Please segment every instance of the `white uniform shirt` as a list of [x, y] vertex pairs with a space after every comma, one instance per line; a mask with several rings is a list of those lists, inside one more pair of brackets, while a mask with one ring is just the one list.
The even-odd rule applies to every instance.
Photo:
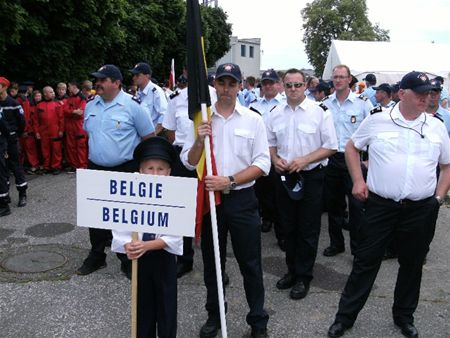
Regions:
[[[419, 200], [432, 196], [436, 188], [436, 164], [450, 164], [450, 141], [443, 123], [423, 112], [415, 121], [406, 121], [399, 111], [399, 105], [395, 105], [392, 110], [374, 114], [365, 119], [351, 138], [357, 149], [363, 149], [369, 145], [369, 163], [367, 184], [370, 191], [385, 198], [397, 201], [402, 199]], [[413, 128], [414, 131], [406, 128]]]
[[[167, 129], [175, 132], [175, 140], [173, 144], [181, 147], [184, 145], [187, 133], [194, 128], [193, 121], [189, 119], [188, 108], [188, 89], [184, 88], [175, 96], [170, 99], [169, 102], [166, 114], [165, 114], [162, 126]], [[217, 97], [215, 89], [209, 85], [209, 89], [211, 101], [213, 105], [217, 101]]]
[[[316, 150], [322, 148], [337, 150], [338, 144], [332, 115], [329, 110], [324, 110], [314, 102], [306, 98], [293, 110], [285, 101], [272, 110], [266, 121], [268, 141], [270, 147], [276, 147], [279, 156], [289, 162], [298, 157], [307, 155]], [[326, 166], [329, 159], [325, 159], [320, 162], [311, 163], [304, 168], [304, 170], [310, 170], [321, 164]]]
[[[177, 255], [183, 255], [183, 237], [179, 236], [163, 235], [159, 234], [155, 234], [155, 239], [161, 239], [168, 245], [163, 249], [168, 252]], [[132, 241], [131, 232], [118, 231], [112, 230], [113, 238], [111, 246], [111, 251], [121, 253], [126, 253], [125, 250], [124, 245]], [[142, 233], [138, 233], [139, 240], [142, 240]]]
[[155, 84], [151, 81], [150, 81], [143, 90], [138, 89], [138, 96], [141, 101], [141, 106], [150, 114], [153, 123], [155, 127], [163, 121], [164, 115], [167, 109], [167, 100], [163, 90], [159, 86]]
[[[260, 168], [266, 176], [270, 170], [270, 158], [265, 125], [260, 115], [236, 103], [234, 112], [226, 119], [221, 115], [217, 113], [215, 106], [212, 106], [212, 130], [213, 148], [218, 174], [220, 176], [228, 176], [233, 175], [243, 170], [252, 165]], [[181, 159], [186, 168], [192, 170], [196, 168], [188, 163], [188, 153], [190, 149], [195, 141], [194, 130], [192, 129], [187, 138], [181, 154]], [[236, 190], [249, 187], [253, 185], [254, 181], [237, 186]]]
[[264, 122], [265, 122], [268, 116], [270, 111], [276, 106], [283, 102], [285, 102], [286, 98], [282, 96], [282, 95], [278, 93], [275, 97], [269, 100], [268, 100], [264, 97], [260, 98], [255, 102], [251, 103], [249, 106], [259, 111], [259, 112], [263, 118]]

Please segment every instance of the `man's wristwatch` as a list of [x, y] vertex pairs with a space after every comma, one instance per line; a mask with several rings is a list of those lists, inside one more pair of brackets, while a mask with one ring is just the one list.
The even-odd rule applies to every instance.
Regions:
[[236, 184], [234, 176], [228, 176], [228, 177], [230, 181], [230, 189], [232, 190], [236, 188], [237, 186], [237, 182]]
[[440, 207], [441, 206], [442, 206], [444, 202], [444, 198], [443, 200], [440, 196], [435, 196], [436, 199]]

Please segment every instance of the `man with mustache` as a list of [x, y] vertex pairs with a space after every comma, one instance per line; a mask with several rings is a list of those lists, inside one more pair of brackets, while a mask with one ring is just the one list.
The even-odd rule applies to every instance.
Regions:
[[[150, 116], [140, 105], [140, 101], [121, 90], [123, 78], [119, 69], [110, 63], [98, 69], [98, 71], [90, 74], [96, 78], [96, 89], [97, 95], [87, 103], [84, 118], [84, 128], [88, 134], [89, 146], [88, 169], [124, 172], [134, 172], [139, 168], [133, 159], [133, 152], [135, 148], [141, 141], [154, 135], [154, 127]], [[76, 273], [80, 275], [86, 275], [106, 266], [106, 260], [105, 248], [111, 237], [111, 230], [89, 228], [91, 247], [90, 253]], [[122, 263], [121, 269], [129, 278], [131, 265], [125, 254], [117, 254]]]

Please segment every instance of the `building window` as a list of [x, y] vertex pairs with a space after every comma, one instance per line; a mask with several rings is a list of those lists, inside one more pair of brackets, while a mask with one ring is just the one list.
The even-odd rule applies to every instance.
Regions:
[[246, 45], [241, 45], [241, 57], [245, 57], [246, 55]]
[[249, 56], [250, 58], [254, 58], [254, 48], [253, 46], [249, 46]]

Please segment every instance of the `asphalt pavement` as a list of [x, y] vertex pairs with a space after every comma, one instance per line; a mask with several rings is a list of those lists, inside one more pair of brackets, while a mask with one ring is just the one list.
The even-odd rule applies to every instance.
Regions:
[[[12, 205], [12, 215], [0, 218], [0, 338], [57, 337], [97, 338], [108, 337], [130, 337], [130, 282], [121, 273], [118, 259], [108, 251], [106, 268], [87, 276], [78, 276], [73, 273], [88, 253], [89, 241], [87, 228], [76, 227], [76, 175], [63, 173], [56, 176], [29, 176], [28, 206], [17, 209], [17, 192], [11, 189]], [[322, 251], [328, 244], [326, 215], [322, 215], [322, 229], [317, 259], [310, 291], [306, 299], [295, 301], [290, 299], [287, 291], [280, 291], [274, 285], [285, 272], [284, 254], [279, 249], [273, 232], [262, 234], [264, 279], [266, 294], [265, 306], [270, 316], [268, 327], [270, 337], [325, 337], [329, 326], [333, 321], [340, 295], [351, 267], [352, 257], [349, 252], [347, 235], [347, 252], [330, 258], [322, 256]], [[450, 208], [442, 207], [440, 213], [435, 237], [424, 269], [420, 301], [415, 316], [415, 323], [422, 337], [440, 338], [450, 336]], [[398, 266], [397, 260], [388, 260], [383, 262], [374, 287], [366, 304], [354, 326], [344, 337], [403, 337], [393, 323], [391, 313], [393, 293]], [[200, 250], [196, 245], [193, 271], [178, 280], [178, 337], [198, 337], [198, 333], [207, 316], [204, 307], [206, 293], [202, 276], [202, 262]], [[250, 331], [245, 321], [247, 307], [242, 281], [236, 261], [229, 245], [226, 270], [230, 277], [230, 285], [226, 288], [228, 337], [247, 337]]]

